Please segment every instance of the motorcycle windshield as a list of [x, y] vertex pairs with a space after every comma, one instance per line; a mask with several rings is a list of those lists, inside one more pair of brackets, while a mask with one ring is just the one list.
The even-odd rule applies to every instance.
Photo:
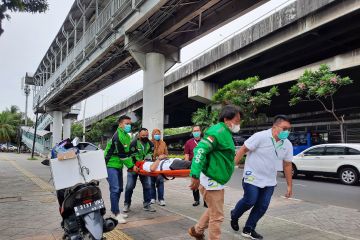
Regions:
[[96, 210], [98, 211], [91, 212], [83, 216], [83, 218], [85, 225], [86, 228], [95, 240], [101, 240], [103, 235], [103, 218], [101, 215], [100, 210]]

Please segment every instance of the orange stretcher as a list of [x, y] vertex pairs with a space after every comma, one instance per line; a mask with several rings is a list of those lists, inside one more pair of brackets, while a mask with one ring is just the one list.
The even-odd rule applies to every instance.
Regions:
[[159, 171], [149, 172], [142, 170], [135, 172], [141, 175], [150, 176], [155, 177], [161, 175], [166, 179], [170, 178], [169, 177], [173, 179], [176, 177], [189, 177], [190, 171], [190, 169], [183, 169], [179, 170], [165, 170]]

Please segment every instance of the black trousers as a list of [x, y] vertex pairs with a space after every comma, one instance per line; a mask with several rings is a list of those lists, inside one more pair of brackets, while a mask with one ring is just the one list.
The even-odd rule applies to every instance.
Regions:
[[200, 201], [200, 194], [198, 188], [197, 190], [193, 190], [193, 193], [194, 201]]

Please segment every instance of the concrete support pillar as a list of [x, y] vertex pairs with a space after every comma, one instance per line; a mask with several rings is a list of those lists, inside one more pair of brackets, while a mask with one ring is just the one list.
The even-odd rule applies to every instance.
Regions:
[[53, 140], [52, 144], [53, 146], [58, 143], [62, 140], [62, 112], [60, 111], [54, 111], [52, 112], [53, 120], [53, 127], [52, 132]]
[[72, 119], [68, 119], [66, 118], [64, 119], [63, 128], [63, 139], [70, 138], [71, 136], [71, 129]]
[[143, 87], [143, 116], [142, 125], [150, 130], [150, 134], [154, 128], [159, 128], [163, 134], [164, 116], [164, 84], [165, 62], [165, 55], [158, 53], [146, 53], [145, 60], [146, 66], [144, 70]]

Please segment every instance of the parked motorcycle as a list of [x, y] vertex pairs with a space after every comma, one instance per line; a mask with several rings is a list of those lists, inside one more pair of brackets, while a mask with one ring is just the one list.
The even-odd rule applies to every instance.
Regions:
[[[57, 190], [57, 195], [59, 203], [59, 209], [63, 220], [61, 223], [64, 233], [63, 239], [68, 240], [104, 240], [103, 233], [108, 232], [114, 229], [118, 223], [116, 219], [110, 217], [105, 219], [104, 218], [106, 211], [100, 188], [99, 187], [99, 181], [93, 179], [91, 182], [79, 183], [71, 187], [59, 190]], [[73, 141], [65, 140], [61, 143], [68, 149], [75, 149], [79, 140], [75, 139]], [[50, 165], [50, 160], [45, 160], [41, 163], [48, 166]], [[79, 158], [79, 152], [77, 151], [76, 157]], [[63, 143], [64, 141], [68, 141], [69, 142]]]

